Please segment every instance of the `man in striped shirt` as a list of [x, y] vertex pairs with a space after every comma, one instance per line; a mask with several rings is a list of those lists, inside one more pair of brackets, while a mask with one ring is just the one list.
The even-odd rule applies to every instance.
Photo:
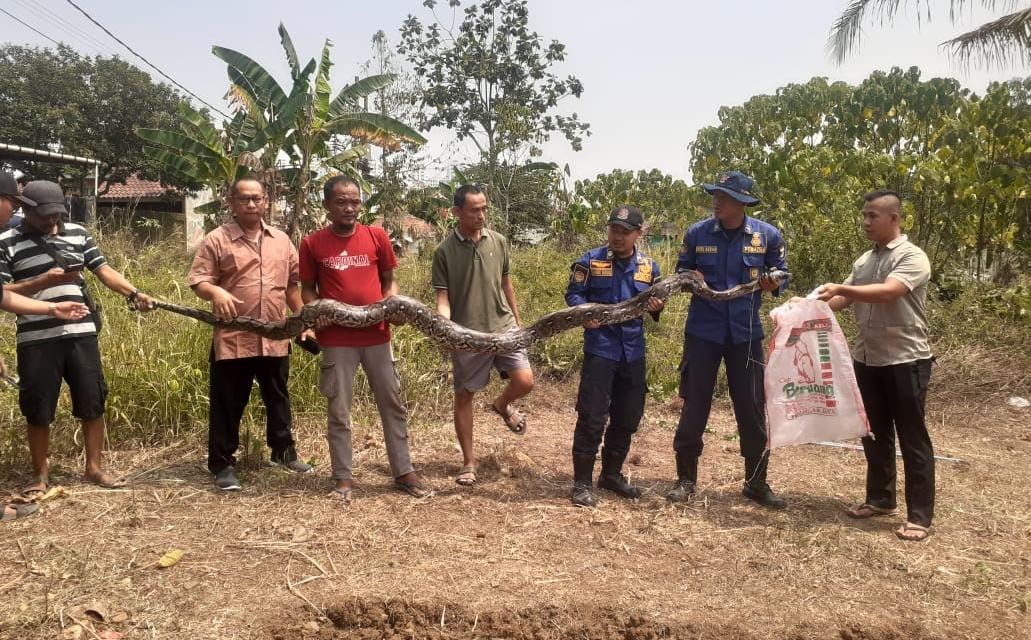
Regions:
[[[19, 406], [27, 422], [29, 447], [35, 480], [22, 491], [28, 497], [46, 492], [49, 484], [48, 466], [49, 426], [54, 420], [62, 379], [68, 383], [74, 416], [83, 422], [86, 461], [84, 479], [105, 488], [113, 488], [124, 484], [101, 467], [105, 425], [104, 413], [107, 389], [102, 372], [95, 319], [91, 314], [76, 320], [36, 315], [19, 315], [17, 321], [17, 356], [20, 381]], [[88, 269], [109, 289], [127, 297], [130, 302], [145, 311], [152, 308], [151, 298], [139, 291], [107, 263], [85, 227], [61, 221], [67, 213], [62, 187], [52, 182], [35, 180], [25, 186], [21, 195], [35, 205], [24, 204], [25, 218], [21, 225], [0, 235], [0, 274], [5, 290], [46, 302], [85, 302], [83, 270]]]

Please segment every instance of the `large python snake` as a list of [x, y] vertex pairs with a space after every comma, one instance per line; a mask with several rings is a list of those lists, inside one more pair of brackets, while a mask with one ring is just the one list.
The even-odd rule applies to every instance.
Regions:
[[[399, 295], [365, 306], [354, 306], [327, 299], [321, 299], [304, 305], [299, 312], [277, 323], [272, 323], [243, 316], [228, 321], [220, 320], [211, 312], [154, 299], [154, 306], [202, 321], [215, 327], [246, 330], [271, 339], [287, 339], [299, 335], [304, 329], [327, 324], [355, 328], [366, 327], [385, 321], [396, 324], [405, 323], [412, 325], [434, 342], [450, 350], [504, 354], [524, 349], [536, 342], [572, 328], [581, 327], [588, 321], [596, 321], [603, 325], [622, 323], [644, 315], [651, 297], [666, 301], [673, 293], [689, 291], [703, 298], [716, 301], [726, 301], [753, 293], [761, 288], [757, 279], [722, 291], [710, 289], [700, 274], [692, 271], [679, 273], [663, 279], [629, 300], [614, 304], [588, 303], [546, 314], [530, 326], [497, 333], [489, 333], [471, 330], [441, 316], [416, 299]], [[786, 272], [774, 270], [767, 275], [780, 283], [789, 276]]]

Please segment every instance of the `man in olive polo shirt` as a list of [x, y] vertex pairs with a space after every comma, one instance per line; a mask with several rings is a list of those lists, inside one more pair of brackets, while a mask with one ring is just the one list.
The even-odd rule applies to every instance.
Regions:
[[904, 464], [907, 520], [895, 533], [901, 540], [922, 541], [930, 535], [935, 496], [935, 465], [933, 449], [925, 421], [925, 405], [933, 358], [929, 347], [925, 303], [931, 265], [924, 251], [910, 242], [900, 231], [901, 197], [895, 191], [875, 191], [864, 197], [863, 231], [875, 245], [855, 262], [851, 274], [844, 284], [824, 284], [818, 295], [836, 311], [852, 304], [859, 331], [853, 350], [856, 376], [873, 435], [862, 440], [868, 465], [865, 502], [846, 510], [849, 517], [862, 518], [893, 514], [896, 508], [896, 472], [895, 437], [897, 433]]
[[[455, 191], [453, 212], [457, 220], [457, 227], [437, 248], [433, 256], [432, 284], [436, 292], [436, 306], [438, 313], [467, 328], [487, 332], [502, 332], [519, 326], [519, 317], [513, 285], [509, 277], [509, 260], [508, 243], [503, 235], [486, 228], [487, 197], [477, 185], [463, 185]], [[496, 368], [508, 382], [500, 395], [487, 405], [490, 410], [498, 414], [513, 433], [522, 434], [526, 428], [525, 418], [511, 403], [532, 391], [534, 381], [526, 350], [508, 354], [452, 352], [455, 397], [454, 418], [456, 433], [463, 455], [463, 464], [456, 478], [458, 484], [468, 486], [476, 483], [476, 463], [473, 448], [473, 399], [476, 392], [488, 385], [491, 368]]]

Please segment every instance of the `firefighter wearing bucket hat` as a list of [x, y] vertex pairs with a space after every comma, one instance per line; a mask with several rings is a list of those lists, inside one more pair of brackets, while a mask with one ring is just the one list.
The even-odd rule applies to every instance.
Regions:
[[[684, 349], [680, 370], [680, 393], [684, 402], [674, 441], [678, 478], [667, 498], [675, 502], [687, 501], [696, 490], [698, 460], [703, 448], [703, 435], [708, 421], [717, 374], [721, 360], [726, 363], [727, 378], [740, 438], [740, 451], [745, 460], [744, 496], [768, 507], [785, 508], [785, 501], [773, 493], [766, 480], [767, 461], [765, 420], [763, 332], [759, 317], [762, 292], [728, 301], [714, 301], [693, 296], [685, 328]], [[721, 173], [714, 183], [701, 185], [706, 192], [713, 195], [713, 217], [696, 223], [686, 232], [676, 268], [677, 272], [693, 270], [700, 272], [713, 289], [724, 290], [759, 279], [762, 290], [778, 295], [786, 284], [765, 276], [770, 269], [787, 270], [784, 239], [776, 227], [746, 215], [745, 207], [759, 205], [752, 178], [737, 170]]]

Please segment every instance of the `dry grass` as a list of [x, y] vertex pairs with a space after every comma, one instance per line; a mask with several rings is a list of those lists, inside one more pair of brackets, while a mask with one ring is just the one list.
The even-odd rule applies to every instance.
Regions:
[[[899, 518], [849, 521], [841, 508], [862, 496], [864, 463], [857, 452], [813, 446], [774, 451], [770, 481], [792, 502], [787, 512], [768, 512], [739, 497], [741, 470], [730, 406], [717, 403], [701, 471], [701, 496], [684, 508], [668, 506], [662, 496], [673, 476], [671, 441], [676, 405], [651, 405], [635, 443], [631, 476], [651, 490], [638, 504], [607, 498], [597, 510], [572, 509], [567, 499], [575, 381], [543, 383], [526, 403], [532, 431], [524, 439], [510, 435], [493, 416], [477, 414], [480, 483], [470, 491], [452, 483], [459, 462], [448, 415], [421, 415], [411, 431], [414, 458], [438, 493], [416, 502], [392, 490], [376, 418], [364, 415], [355, 440], [358, 492], [349, 507], [328, 501], [323, 426], [310, 418], [297, 427], [302, 452], [320, 462], [320, 473], [299, 478], [251, 464], [241, 471], [246, 490], [231, 496], [212, 491], [199, 442], [180, 442], [158, 450], [112, 451], [111, 466], [135, 480], [126, 491], [102, 491], [61, 477], [69, 495], [46, 502], [40, 515], [0, 527], [0, 638], [72, 638], [81, 622], [81, 637], [172, 638], [352, 637], [729, 638], [1028, 638], [1031, 597], [1031, 509], [1026, 480], [1031, 448], [1028, 412], [1016, 413], [1004, 406], [1006, 395], [1029, 393], [1027, 371], [984, 366], [993, 355], [973, 349], [945, 354], [936, 370], [929, 414], [937, 452], [966, 461], [938, 465], [937, 533], [926, 544], [903, 544], [890, 533]], [[186, 551], [183, 560], [169, 569], [156, 569], [156, 560], [173, 547]], [[3, 482], [13, 487], [25, 478], [12, 469], [2, 469]], [[100, 610], [107, 622], [90, 618], [89, 608]], [[79, 461], [65, 459], [62, 469], [79, 469]], [[348, 621], [365, 630], [336, 628]], [[978, 374], [971, 387], [964, 372]]]

